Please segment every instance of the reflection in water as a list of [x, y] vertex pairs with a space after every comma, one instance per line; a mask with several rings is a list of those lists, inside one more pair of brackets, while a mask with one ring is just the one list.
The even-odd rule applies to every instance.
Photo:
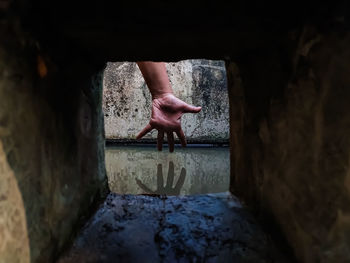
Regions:
[[148, 194], [163, 195], [179, 195], [181, 189], [184, 184], [186, 175], [186, 171], [184, 167], [183, 169], [182, 167], [180, 176], [174, 188], [173, 189], [174, 173], [174, 166], [173, 162], [169, 162], [169, 167], [167, 181], [165, 186], [164, 187], [163, 175], [162, 164], [158, 164], [157, 169], [157, 190], [153, 191], [142, 183], [139, 179], [136, 178], [136, 182], [140, 188]]
[[[109, 146], [106, 151], [106, 167], [110, 191], [121, 194], [142, 194], [146, 193], [151, 194], [183, 195], [196, 194], [215, 193], [228, 191], [229, 183], [229, 175], [230, 165], [228, 148], [193, 148], [189, 147], [184, 149], [178, 148], [173, 154], [166, 151], [160, 152], [156, 151], [153, 147], [127, 146], [119, 146], [111, 148]], [[158, 172], [156, 177], [156, 171], [158, 165]], [[168, 178], [165, 177], [168, 170]], [[164, 169], [162, 170], [159, 165]]]

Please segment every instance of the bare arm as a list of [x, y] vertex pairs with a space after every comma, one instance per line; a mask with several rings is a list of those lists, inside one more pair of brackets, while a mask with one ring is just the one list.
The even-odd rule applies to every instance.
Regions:
[[151, 62], [145, 61], [147, 62], [137, 62], [137, 64], [140, 69], [148, 87], [152, 95], [152, 99], [158, 98], [164, 95], [169, 94], [173, 94], [173, 91], [170, 84], [167, 73], [165, 65], [163, 62]]
[[164, 133], [166, 133], [170, 152], [173, 152], [174, 148], [174, 137], [173, 132], [175, 132], [179, 138], [183, 147], [186, 147], [186, 141], [184, 133], [181, 127], [181, 116], [185, 113], [198, 113], [201, 109], [201, 107], [195, 107], [190, 105], [175, 97], [168, 78], [165, 65], [163, 62], [137, 62], [138, 65], [142, 73], [148, 87], [152, 95], [152, 115], [149, 124], [137, 135], [137, 139], [141, 138], [149, 132], [154, 129], [158, 130], [157, 144], [158, 150], [162, 150], [162, 146], [164, 137]]

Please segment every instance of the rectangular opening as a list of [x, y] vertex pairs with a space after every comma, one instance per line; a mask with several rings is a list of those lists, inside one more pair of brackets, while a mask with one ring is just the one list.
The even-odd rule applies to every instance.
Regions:
[[106, 167], [110, 190], [115, 193], [123, 194], [187, 195], [226, 192], [229, 188], [229, 175], [230, 167], [228, 142], [229, 138], [229, 109], [225, 63], [221, 61], [196, 59], [169, 63], [166, 63], [167, 72], [175, 96], [191, 105], [203, 107], [199, 114], [186, 113], [182, 117], [181, 121], [188, 145], [183, 149], [175, 135], [175, 151], [169, 154], [166, 137], [163, 151], [159, 152], [156, 148], [157, 130], [155, 129], [140, 140], [135, 139], [136, 134], [142, 130], [150, 120], [152, 99], [141, 73], [136, 63], [132, 62], [124, 62], [108, 63], [104, 73], [103, 107], [105, 118], [105, 129], [107, 145], [106, 150]]

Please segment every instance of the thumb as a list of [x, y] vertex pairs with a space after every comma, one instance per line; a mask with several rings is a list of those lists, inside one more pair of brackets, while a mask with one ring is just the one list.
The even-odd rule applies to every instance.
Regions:
[[199, 113], [201, 111], [201, 107], [198, 107], [190, 105], [185, 103], [184, 106], [183, 112], [186, 113]]

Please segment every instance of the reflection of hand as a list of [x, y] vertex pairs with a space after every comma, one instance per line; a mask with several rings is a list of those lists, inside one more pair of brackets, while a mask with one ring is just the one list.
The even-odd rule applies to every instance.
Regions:
[[164, 195], [179, 195], [182, 187], [183, 186], [186, 175], [186, 171], [183, 167], [181, 170], [180, 176], [174, 188], [171, 186], [173, 186], [174, 176], [174, 166], [173, 162], [169, 162], [169, 167], [167, 180], [165, 188], [164, 185], [163, 178], [162, 165], [158, 163], [157, 170], [157, 190], [153, 191], [146, 186], [138, 179], [136, 179], [136, 182], [140, 188], [144, 191], [149, 194]]
[[172, 93], [168, 93], [160, 97], [154, 98], [152, 101], [152, 114], [151, 119], [148, 125], [137, 135], [137, 139], [139, 139], [149, 132], [154, 129], [158, 129], [157, 147], [161, 152], [162, 148], [163, 140], [165, 131], [167, 134], [167, 138], [170, 152], [173, 152], [174, 148], [174, 137], [173, 132], [175, 132], [180, 140], [183, 147], [187, 146], [186, 145], [186, 141], [184, 133], [181, 127], [181, 116], [185, 113], [197, 113], [201, 111], [201, 107], [192, 106], [175, 97]]

